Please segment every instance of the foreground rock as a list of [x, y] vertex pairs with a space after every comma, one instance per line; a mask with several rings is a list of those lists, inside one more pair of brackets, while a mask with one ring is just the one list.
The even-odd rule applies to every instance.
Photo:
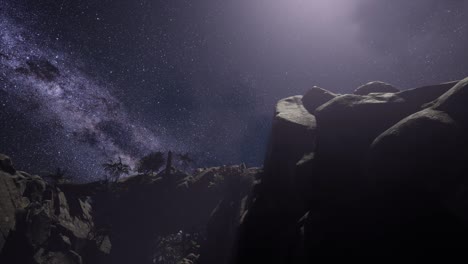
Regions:
[[[213, 246], [217, 246], [217, 251], [206, 251], [205, 260], [214, 261], [220, 256], [227, 256], [239, 224], [227, 222], [222, 219], [207, 227], [211, 213], [215, 217], [228, 212], [232, 215], [238, 214], [237, 223], [246, 208], [244, 197], [249, 194], [259, 170], [254, 168], [246, 168], [245, 165], [207, 168], [195, 171], [193, 176], [172, 167], [155, 176], [139, 175], [127, 178], [115, 183], [103, 181], [84, 184], [49, 184], [39, 177], [15, 170], [9, 157], [0, 154], [0, 263], [100, 263], [162, 263], [194, 263], [199, 261], [201, 247], [205, 242], [205, 237], [216, 237], [219, 230], [231, 230], [229, 234]], [[223, 255], [214, 254], [223, 251]]]
[[[244, 165], [235, 165], [198, 169], [191, 175], [173, 168], [163, 171], [157, 175], [137, 175], [122, 180], [117, 183], [96, 182], [83, 185], [70, 184], [61, 186], [66, 193], [91, 195], [93, 202], [95, 224], [101, 227], [109, 232], [112, 245], [112, 251], [107, 260], [110, 263], [191, 263], [197, 262], [201, 251], [200, 247], [204, 245], [205, 237], [214, 235], [209, 231], [220, 227], [213, 226], [207, 229], [207, 225], [213, 211], [220, 203], [223, 198], [230, 199], [235, 198], [225, 198], [225, 194], [230, 194], [234, 197], [245, 192], [259, 170], [254, 168], [247, 169]], [[220, 252], [222, 248], [218, 248], [212, 254]], [[222, 242], [214, 244], [221, 246]]]
[[269, 144], [263, 171], [242, 165], [199, 169], [191, 175], [170, 167], [156, 176], [137, 175], [115, 183], [98, 182], [82, 185], [70, 184], [50, 185], [40, 178], [16, 170], [8, 157], [0, 155], [0, 246], [2, 263], [217, 263], [313, 263], [324, 257], [330, 259], [375, 256], [451, 256], [464, 254], [468, 248], [467, 178], [468, 166], [468, 78], [459, 82], [453, 82], [402, 91], [373, 89], [362, 95], [335, 95], [320, 88], [312, 88], [306, 97], [294, 96], [281, 100], [275, 110]]
[[0, 259], [2, 263], [89, 263], [90, 259], [97, 260], [109, 253], [109, 250], [103, 250], [101, 242], [107, 238], [105, 234], [100, 234], [95, 227], [91, 214], [92, 208], [88, 200], [65, 195], [60, 189], [47, 183], [40, 176], [32, 176], [24, 172], [15, 170], [11, 161], [7, 156], [0, 154], [0, 209], [0, 228], [2, 235], [0, 239]]
[[[374, 204], [372, 208], [378, 218], [383, 225], [373, 226], [379, 233], [384, 235], [401, 250], [407, 250], [413, 243], [419, 243], [418, 250], [423, 250], [428, 248], [458, 251], [463, 251], [468, 248], [468, 244], [465, 239], [467, 232], [466, 193], [464, 189], [467, 183], [468, 161], [468, 108], [466, 104], [468, 97], [468, 78], [459, 83], [436, 100], [430, 107], [405, 118], [381, 134], [374, 142], [370, 150], [368, 166], [368, 173], [369, 179], [376, 187], [374, 196], [380, 201], [385, 201], [387, 205], [384, 211]], [[393, 225], [396, 221], [402, 222], [397, 231]]]
[[[423, 87], [400, 92], [385, 85], [371, 85], [359, 90], [361, 94], [329, 96], [328, 103], [318, 98], [307, 112], [297, 111], [298, 107], [292, 107], [291, 122], [277, 122], [278, 110], [275, 115], [269, 151], [265, 163], [265, 170], [247, 197], [237, 236], [232, 236], [232, 256], [229, 262], [219, 258], [217, 263], [312, 263], [324, 257], [332, 258], [374, 256], [407, 256], [462, 254], [467, 250], [468, 213], [466, 213], [468, 160], [468, 111], [466, 90], [468, 80]], [[238, 215], [229, 211], [219, 212], [211, 220], [220, 223], [237, 223]], [[292, 127], [293, 120], [308, 120], [312, 112], [317, 125], [307, 133], [306, 125]], [[279, 102], [299, 102], [293, 97]], [[277, 138], [278, 131], [288, 131]], [[324, 91], [315, 89], [320, 96]]]

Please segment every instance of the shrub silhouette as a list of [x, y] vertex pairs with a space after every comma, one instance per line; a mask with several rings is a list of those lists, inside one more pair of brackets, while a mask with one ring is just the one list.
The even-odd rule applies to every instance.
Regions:
[[153, 152], [141, 158], [138, 164], [137, 171], [140, 173], [144, 173], [148, 174], [157, 173], [165, 163], [165, 159], [163, 153], [159, 151], [155, 152]]
[[118, 161], [114, 161], [110, 160], [107, 163], [103, 164], [104, 170], [110, 174], [110, 176], [114, 179], [114, 183], [118, 181], [122, 174], [129, 174], [130, 170], [130, 166], [126, 164], [122, 163], [122, 161], [120, 157], [119, 157]]

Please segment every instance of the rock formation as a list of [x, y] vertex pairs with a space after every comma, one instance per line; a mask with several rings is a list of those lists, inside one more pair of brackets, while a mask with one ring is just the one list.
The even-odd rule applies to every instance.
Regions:
[[[160, 174], [155, 176], [142, 174], [123, 179], [115, 183], [103, 181], [84, 184], [60, 183], [48, 183], [38, 176], [33, 176], [15, 169], [12, 162], [7, 156], [0, 154], [0, 263], [100, 263], [184, 263], [188, 264], [196, 262], [200, 255], [200, 246], [206, 236], [211, 237], [228, 223], [210, 225], [207, 232], [206, 227], [213, 209], [219, 208], [235, 199], [238, 204], [230, 206], [228, 210], [236, 210], [240, 213], [246, 205], [241, 197], [248, 194], [258, 172], [255, 168], [246, 168], [245, 165], [216, 167], [197, 170], [192, 176], [171, 166], [168, 175], [164, 169]], [[231, 236], [227, 236], [224, 240], [226, 244], [217, 243], [220, 252], [223, 248], [225, 257], [232, 243], [236, 229], [232, 228]], [[214, 260], [216, 255], [208, 254], [205, 258]]]
[[157, 175], [137, 175], [112, 183], [102, 181], [85, 184], [49, 184], [40, 177], [17, 171], [8, 157], [0, 154], [0, 262], [5, 263], [180, 263], [186, 264], [261, 263], [311, 263], [324, 257], [331, 259], [380, 256], [441, 256], [463, 254], [468, 248], [467, 178], [468, 163], [468, 79], [401, 91], [379, 81], [361, 87], [353, 94], [335, 94], [315, 86], [303, 96], [293, 96], [280, 100], [275, 108], [269, 142], [263, 170], [240, 165], [198, 169], [191, 175], [176, 169], [169, 163], [168, 168]]
[[106, 234], [98, 232], [94, 224], [92, 215], [92, 207], [87, 199], [67, 195], [56, 186], [48, 184], [40, 176], [32, 176], [24, 172], [15, 170], [11, 161], [7, 156], [0, 154], [0, 229], [1, 233], [0, 240], [0, 263], [89, 263], [90, 259], [97, 260], [110, 252], [111, 244]]
[[371, 93], [395, 93], [400, 91], [396, 88], [390, 84], [383, 82], [377, 81], [373, 81], [359, 87], [354, 91], [354, 94], [359, 95], [367, 95]]
[[[461, 254], [468, 248], [468, 244], [465, 240], [468, 228], [466, 177], [468, 171], [467, 130], [468, 126], [467, 79], [464, 80], [400, 91], [384, 83], [376, 82], [361, 87], [352, 95], [336, 95], [315, 86], [302, 97], [298, 96], [284, 99], [279, 102], [275, 113], [269, 146], [264, 169], [248, 198], [233, 245], [230, 259], [219, 263], [311, 263], [324, 257], [331, 258], [377, 256], [411, 256]], [[229, 212], [221, 216], [213, 216], [212, 221], [228, 222]]]

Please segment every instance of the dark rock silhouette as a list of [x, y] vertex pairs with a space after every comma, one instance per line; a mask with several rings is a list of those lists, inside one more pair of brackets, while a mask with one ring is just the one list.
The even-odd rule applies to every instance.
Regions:
[[395, 93], [400, 91], [400, 90], [387, 83], [378, 81], [373, 81], [359, 87], [354, 91], [354, 94], [359, 95], [367, 95], [371, 93]]
[[[419, 245], [413, 250], [419, 250], [418, 254], [422, 254], [428, 249], [437, 249], [443, 252], [463, 252], [468, 246], [464, 238], [467, 234], [466, 193], [464, 189], [467, 183], [466, 175], [468, 167], [467, 162], [468, 158], [467, 137], [468, 113], [466, 103], [467, 97], [468, 79], [465, 79], [441, 96], [428, 108], [407, 117], [391, 127], [375, 139], [370, 149], [366, 166], [367, 176], [375, 187], [372, 191], [374, 199], [386, 203], [385, 210], [373, 203], [371, 208], [380, 224], [373, 226], [375, 234], [385, 235], [391, 241], [402, 251], [409, 250], [415, 242]], [[397, 221], [401, 223], [398, 228], [393, 224]]]
[[95, 232], [95, 228], [92, 216], [92, 208], [88, 200], [64, 194], [59, 188], [49, 185], [40, 176], [33, 176], [21, 171], [15, 171], [8, 157], [1, 155], [0, 178], [0, 227], [1, 234], [0, 239], [0, 263], [86, 263], [92, 259], [98, 259], [100, 255], [104, 255], [108, 252], [102, 250], [101, 246], [104, 235], [99, 235]]
[[309, 112], [313, 114], [314, 113], [316, 108], [329, 101], [337, 96], [337, 94], [332, 93], [322, 88], [315, 86], [314, 86], [306, 92], [302, 98], [302, 102], [304, 106]]
[[107, 263], [296, 263], [312, 263], [324, 257], [331, 259], [385, 256], [454, 256], [464, 254], [468, 246], [467, 181], [468, 163], [468, 79], [402, 91], [368, 87], [364, 95], [352, 94], [337, 95], [317, 87], [312, 88], [305, 96], [294, 96], [280, 100], [276, 106], [263, 171], [243, 165], [197, 169], [192, 176], [173, 167], [169, 152], [166, 169], [155, 175], [138, 175], [119, 180], [110, 187], [102, 183], [48, 185], [42, 178], [16, 170], [8, 157], [0, 154], [0, 261], [7, 263]]
[[[465, 191], [468, 155], [467, 146], [468, 111], [466, 91], [468, 80], [459, 81], [401, 91], [394, 89], [372, 89], [361, 95], [347, 95], [329, 96], [330, 100], [324, 103], [317, 99], [319, 105], [313, 112], [291, 111], [303, 117], [288, 114], [287, 120], [317, 120], [310, 132], [304, 133], [306, 126], [291, 125], [287, 122], [276, 122], [278, 111], [275, 116], [269, 150], [265, 162], [265, 171], [254, 186], [238, 229], [240, 233], [234, 236], [231, 259], [216, 263], [310, 263], [325, 256], [331, 259], [344, 257], [426, 255], [462, 254], [468, 248], [468, 244], [464, 239], [468, 230], [466, 207], [467, 195]], [[230, 215], [227, 211], [222, 215], [213, 216], [212, 221], [227, 222]], [[289, 131], [275, 138], [276, 131]], [[229, 221], [235, 222], [235, 217]]]
[[[6, 155], [0, 155], [0, 263], [170, 263], [177, 261], [184, 263], [193, 263], [199, 260], [200, 248], [207, 234], [210, 238], [227, 225], [217, 221], [206, 230], [207, 223], [213, 210], [224, 212], [241, 212], [245, 202], [241, 199], [249, 193], [255, 177], [259, 170], [253, 168], [247, 169], [245, 165], [216, 167], [198, 170], [193, 177], [171, 166], [170, 181], [164, 180], [166, 171], [162, 171], [157, 175], [140, 175], [124, 178], [110, 185], [103, 182], [95, 182], [84, 184], [62, 183], [56, 182], [51, 186], [41, 178], [14, 169], [11, 161]], [[231, 231], [224, 239], [225, 244], [217, 243], [218, 249], [225, 257], [237, 230], [233, 225]], [[208, 254], [205, 259], [216, 259], [216, 255]], [[175, 248], [181, 250], [174, 253]]]

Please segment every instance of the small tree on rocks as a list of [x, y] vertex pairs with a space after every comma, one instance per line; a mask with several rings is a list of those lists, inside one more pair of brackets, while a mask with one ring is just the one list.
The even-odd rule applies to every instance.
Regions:
[[114, 161], [110, 160], [107, 163], [103, 164], [104, 170], [110, 174], [110, 175], [114, 180], [116, 183], [123, 174], [127, 174], [128, 175], [130, 171], [130, 166], [126, 164], [123, 163], [120, 157], [119, 157], [118, 161]]
[[157, 173], [165, 163], [165, 159], [163, 153], [159, 151], [155, 152], [153, 152], [141, 158], [138, 164], [137, 171], [140, 173], [145, 173], [150, 174]]

